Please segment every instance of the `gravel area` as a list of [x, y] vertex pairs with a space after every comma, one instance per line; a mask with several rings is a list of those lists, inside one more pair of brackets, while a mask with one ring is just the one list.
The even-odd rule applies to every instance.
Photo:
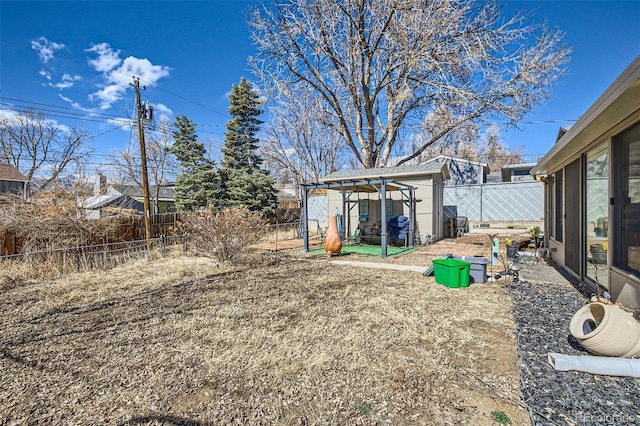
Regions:
[[573, 371], [556, 371], [547, 361], [547, 353], [554, 352], [570, 355], [590, 355], [570, 334], [569, 323], [576, 311], [586, 303], [586, 297], [571, 284], [556, 284], [534, 283], [522, 280], [512, 285], [510, 294], [514, 307], [513, 313], [518, 335], [518, 349], [521, 361], [520, 367], [523, 386], [522, 397], [529, 408], [533, 426], [552, 425], [629, 425], [640, 424], [640, 379], [605, 376]]

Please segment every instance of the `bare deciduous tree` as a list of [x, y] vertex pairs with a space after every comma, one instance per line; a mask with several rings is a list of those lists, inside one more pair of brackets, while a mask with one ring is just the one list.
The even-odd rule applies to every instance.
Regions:
[[472, 121], [468, 121], [458, 127], [443, 133], [452, 119], [444, 110], [438, 113], [430, 113], [421, 132], [413, 135], [408, 141], [410, 145], [405, 151], [414, 152], [437, 134], [443, 134], [440, 138], [414, 158], [412, 162], [419, 163], [438, 155], [444, 155], [486, 163], [491, 171], [499, 171], [503, 165], [514, 164], [523, 162], [523, 147], [508, 147], [501, 142], [499, 129], [495, 126], [488, 126], [482, 135], [478, 125]]
[[[85, 129], [67, 127], [47, 118], [43, 113], [31, 109], [13, 114], [5, 114], [0, 117], [0, 160], [13, 165], [25, 175], [29, 180], [27, 193], [31, 194], [36, 191], [48, 187], [51, 183], [56, 181], [67, 166], [82, 162], [88, 155], [88, 145], [89, 135]], [[34, 177], [40, 178], [36, 183]]]
[[344, 145], [340, 133], [333, 131], [322, 104], [322, 99], [313, 92], [301, 87], [291, 86], [287, 88], [281, 88], [271, 101], [268, 111], [270, 118], [261, 141], [260, 152], [266, 167], [272, 171], [272, 175], [282, 182], [292, 182], [297, 188], [301, 183], [318, 182], [321, 177], [336, 170], [342, 165]]
[[402, 157], [398, 164], [412, 160], [447, 133], [469, 121], [482, 122], [497, 117], [513, 124], [548, 96], [547, 90], [563, 73], [570, 51], [562, 42], [562, 34], [543, 25], [525, 24], [527, 16], [522, 13], [503, 20], [497, 0], [420, 1], [416, 0], [293, 0], [256, 10], [250, 23], [259, 53], [250, 61], [265, 85], [284, 85], [302, 82], [321, 95], [327, 106], [327, 112], [337, 122], [345, 142], [362, 165], [367, 168], [385, 165], [390, 161], [396, 142], [417, 127], [434, 108], [446, 108], [454, 119], [444, 129]]

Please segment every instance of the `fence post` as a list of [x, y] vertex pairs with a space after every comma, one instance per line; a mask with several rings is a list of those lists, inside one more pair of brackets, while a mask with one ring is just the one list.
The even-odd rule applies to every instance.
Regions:
[[76, 261], [77, 271], [80, 272], [80, 248], [78, 247], [76, 247], [75, 253], [75, 257]]
[[165, 235], [163, 234], [161, 235], [160, 236], [160, 256], [163, 257], [164, 257], [165, 241]]

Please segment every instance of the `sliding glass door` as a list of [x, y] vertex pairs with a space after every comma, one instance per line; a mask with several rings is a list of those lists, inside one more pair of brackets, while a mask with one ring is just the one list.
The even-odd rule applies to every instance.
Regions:
[[615, 168], [614, 185], [615, 189], [614, 198], [614, 207], [616, 247], [614, 254], [614, 265], [640, 277], [640, 124], [622, 133], [615, 141]]
[[608, 289], [608, 207], [609, 201], [608, 183], [609, 165], [608, 144], [602, 144], [587, 153], [585, 169], [585, 224], [586, 276]]

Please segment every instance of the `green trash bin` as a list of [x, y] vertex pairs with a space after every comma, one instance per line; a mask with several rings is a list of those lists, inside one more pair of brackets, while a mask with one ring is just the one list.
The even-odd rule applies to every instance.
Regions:
[[469, 287], [470, 269], [471, 262], [469, 262], [453, 259], [434, 259], [433, 261], [435, 279], [436, 283], [442, 284], [450, 288]]

